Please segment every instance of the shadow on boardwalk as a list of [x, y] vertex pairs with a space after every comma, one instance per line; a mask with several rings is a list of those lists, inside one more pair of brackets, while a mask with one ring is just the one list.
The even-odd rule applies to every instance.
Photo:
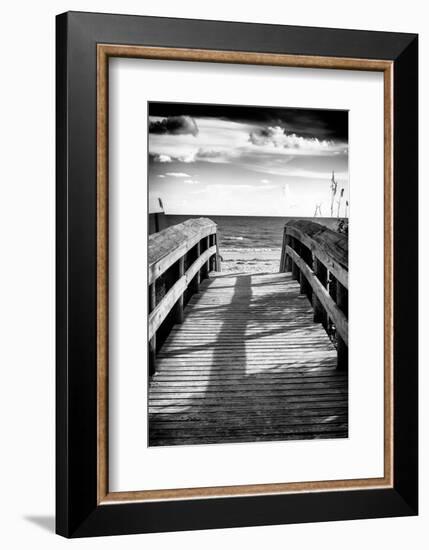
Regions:
[[184, 324], [175, 326], [159, 354], [157, 368], [149, 389], [149, 445], [175, 445], [348, 437], [348, 420], [347, 375], [336, 370], [336, 351], [321, 325], [314, 323], [311, 305], [299, 292], [299, 285], [287, 274], [268, 274], [216, 275], [202, 284], [200, 293], [194, 296], [187, 307]]

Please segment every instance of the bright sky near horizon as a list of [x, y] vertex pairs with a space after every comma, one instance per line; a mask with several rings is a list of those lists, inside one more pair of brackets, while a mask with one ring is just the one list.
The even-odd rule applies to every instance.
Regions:
[[334, 205], [334, 217], [340, 207], [340, 217], [345, 215], [346, 203], [349, 199], [348, 164], [348, 111], [327, 111], [304, 109], [204, 105], [193, 104], [149, 103], [149, 154], [148, 171], [150, 203], [154, 204], [160, 197], [167, 214], [290, 216], [313, 216], [318, 205], [320, 216], [331, 216], [331, 180], [333, 170], [338, 184]]

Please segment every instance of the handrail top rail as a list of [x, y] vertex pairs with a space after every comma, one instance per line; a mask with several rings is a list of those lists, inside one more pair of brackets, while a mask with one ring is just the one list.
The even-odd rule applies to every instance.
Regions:
[[193, 263], [187, 270], [175, 283], [163, 297], [149, 316], [149, 339], [151, 339], [161, 324], [168, 314], [179, 297], [189, 285], [191, 281], [205, 262], [207, 262], [212, 255], [216, 253], [216, 246], [214, 245], [204, 251]]
[[308, 220], [296, 219], [298, 220], [291, 220], [285, 224], [285, 230], [287, 234], [296, 238], [313, 251], [316, 255], [320, 254], [328, 258], [338, 270], [348, 272], [348, 236], [332, 230], [327, 227], [315, 222]]
[[182, 223], [171, 226], [149, 236], [148, 249], [149, 284], [150, 284], [160, 276], [176, 261], [181, 257], [201, 239], [217, 232], [217, 224], [208, 218], [199, 218], [189, 219]]

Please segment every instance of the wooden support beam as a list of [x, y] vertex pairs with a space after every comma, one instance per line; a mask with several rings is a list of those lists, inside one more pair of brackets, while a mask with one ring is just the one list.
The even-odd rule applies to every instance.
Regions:
[[325, 310], [333, 321], [336, 327], [337, 332], [341, 337], [346, 345], [348, 346], [348, 321], [344, 314], [330, 296], [327, 290], [319, 279], [306, 263], [292, 248], [288, 246], [287, 250], [294, 262], [305, 275], [314, 292]]
[[148, 275], [149, 279], [149, 284], [151, 284], [162, 275], [176, 262], [185, 255], [188, 249], [187, 243], [182, 243], [181, 245], [174, 249], [171, 253], [166, 255], [158, 260], [154, 263], [149, 265]]
[[[200, 266], [196, 271], [194, 276], [192, 280], [192, 289], [191, 289], [193, 293], [198, 293], [201, 280], [200, 270]], [[196, 246], [196, 255], [197, 261], [200, 257], [201, 251], [201, 245], [199, 241], [195, 246]]]
[[[306, 295], [310, 302], [312, 303], [312, 296], [313, 294], [311, 286], [308, 282], [306, 278], [301, 271], [300, 280], [300, 293]], [[313, 263], [311, 250], [301, 243], [299, 247], [301, 257], [305, 262], [311, 269], [313, 264]]]
[[[209, 271], [216, 268], [216, 264], [218, 251], [215, 236], [217, 228], [216, 224], [207, 217], [197, 219], [190, 219], [180, 224], [165, 229], [149, 236], [148, 265], [149, 307], [149, 372], [153, 375], [156, 365], [156, 352], [173, 324], [181, 324], [184, 320], [184, 293], [191, 284], [193, 292], [198, 292], [201, 279], [209, 276]], [[195, 247], [196, 258], [185, 274], [185, 256]], [[157, 280], [158, 292], [163, 286], [169, 289], [161, 299], [156, 304], [155, 286]], [[168, 320], [157, 342], [157, 331], [168, 316]]]
[[[156, 368], [156, 332], [149, 340], [149, 360], [148, 364], [149, 368], [149, 375], [154, 375]], [[149, 314], [155, 309], [156, 305], [156, 287], [155, 282], [149, 287]]]
[[210, 259], [214, 258], [216, 251], [216, 246], [212, 246], [203, 252], [188, 269], [186, 272], [186, 281], [188, 286], [196, 274], [198, 270], [200, 270], [203, 265]]
[[[215, 261], [216, 261], [214, 256], [213, 256], [209, 258], [209, 272], [215, 271]], [[214, 237], [214, 235], [210, 235], [209, 238], [209, 244], [210, 248], [214, 246], [215, 246]]]
[[221, 270], [221, 264], [219, 250], [218, 238], [217, 233], [214, 233], [213, 235], [214, 243], [216, 247], [215, 263], [215, 267], [216, 271], [220, 272]]
[[[335, 285], [336, 297], [336, 303], [340, 310], [347, 316], [348, 314], [348, 290], [337, 280]], [[337, 363], [338, 369], [343, 370], [348, 370], [348, 349], [340, 335], [337, 335], [337, 357], [338, 355]]]
[[311, 295], [312, 293], [311, 286], [308, 281], [306, 277], [302, 271], [300, 271], [300, 280], [299, 278], [300, 284], [300, 294], [306, 295], [306, 296], [310, 298], [310, 302], [311, 300]]
[[348, 313], [348, 291], [337, 279], [336, 284], [336, 302], [338, 306], [341, 310], [347, 317]]
[[[184, 319], [184, 290], [180, 294], [177, 300], [176, 306], [175, 316], [175, 320], [177, 324], [182, 324]], [[185, 272], [184, 271], [184, 264], [185, 256], [179, 259], [178, 266], [178, 279], [181, 280], [184, 276]]]
[[197, 242], [206, 237], [216, 233], [216, 224], [210, 220], [201, 218], [203, 219], [191, 219], [181, 224], [169, 227], [159, 232], [149, 236], [149, 258], [148, 275], [149, 279], [148, 283], [151, 284], [164, 273], [174, 264], [187, 252], [193, 248]]
[[299, 269], [296, 263], [294, 262], [292, 262], [292, 278], [298, 281], [299, 279], [300, 281], [300, 274]]
[[[293, 256], [289, 255], [291, 259], [292, 267], [291, 272], [292, 270], [292, 278], [298, 281], [300, 280], [300, 273], [299, 268], [296, 262], [294, 261], [293, 260]], [[290, 244], [286, 246], [286, 254], [289, 248], [293, 250], [293, 251], [297, 250], [298, 244], [297, 246], [297, 241], [294, 237], [290, 237]], [[297, 255], [299, 258], [299, 253]]]
[[293, 266], [291, 258], [287, 253], [286, 250], [287, 245], [291, 246], [291, 237], [287, 234], [285, 229], [284, 241], [285, 239], [284, 248], [284, 257], [283, 272], [291, 272]]
[[287, 240], [286, 228], [284, 228], [283, 235], [280, 263], [279, 268], [279, 272], [282, 273], [286, 271], [286, 257], [287, 259], [286, 248]]
[[[209, 277], [210, 269], [210, 259], [209, 257], [204, 265], [204, 277], [207, 278]], [[206, 249], [207, 251], [210, 247], [210, 236], [207, 236], [205, 239], [206, 245]]]
[[[342, 247], [346, 247], [347, 239], [344, 235], [339, 234], [312, 222], [302, 222], [304, 226], [309, 225], [309, 228], [318, 227], [318, 234], [309, 235], [295, 225], [287, 224], [285, 228], [286, 233], [293, 238], [304, 244], [322, 264], [334, 274], [335, 278], [341, 282], [348, 289], [348, 270], [346, 266], [348, 261], [348, 253]], [[288, 243], [292, 248], [297, 249], [289, 243]], [[336, 257], [332, 256], [335, 251]]]
[[328, 273], [328, 291], [333, 300], [337, 303], [337, 289], [336, 280], [332, 273]]
[[340, 370], [347, 370], [348, 368], [348, 348], [345, 343], [341, 336], [337, 335], [337, 368]]
[[[317, 293], [313, 293], [313, 299], [314, 321], [321, 323], [326, 330], [328, 327], [328, 317], [326, 312], [316, 294]], [[327, 271], [325, 266], [315, 257], [313, 259], [313, 270], [323, 287], [327, 287]]]
[[[332, 273], [328, 270], [327, 271], [327, 282], [326, 286], [329, 294], [334, 302], [336, 303], [336, 280]], [[328, 333], [330, 333], [331, 335], [332, 329], [332, 325], [334, 324], [332, 319], [328, 319], [328, 329], [329, 327]]]
[[183, 294], [190, 283], [202, 266], [209, 258], [214, 256], [217, 248], [213, 246], [201, 254], [197, 259], [188, 269], [184, 274], [184, 256], [179, 262], [179, 278], [162, 299], [156, 306], [149, 316], [149, 340], [153, 336], [170, 311], [176, 306], [176, 323], [183, 323], [184, 311]]
[[169, 290], [149, 316], [149, 340], [153, 337], [159, 327], [178, 300], [182, 297], [186, 287], [186, 277], [182, 276]]

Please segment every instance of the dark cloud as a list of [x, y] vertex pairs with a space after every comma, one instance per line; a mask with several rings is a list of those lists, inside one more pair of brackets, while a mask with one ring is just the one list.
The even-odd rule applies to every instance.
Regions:
[[280, 144], [276, 143], [275, 136], [276, 135], [275, 128], [271, 127], [267, 128], [263, 127], [257, 129], [254, 131], [250, 132], [249, 136], [249, 140], [252, 144], [257, 145], [265, 145], [271, 142], [277, 146]]
[[153, 121], [149, 123], [149, 133], [156, 134], [170, 134], [177, 135], [190, 134], [194, 136], [198, 135], [198, 127], [195, 121], [192, 117], [183, 115], [177, 116], [169, 116], [160, 121]]
[[317, 152], [321, 154], [330, 154], [339, 152], [343, 152], [346, 145], [341, 142], [328, 139], [321, 139], [317, 137], [308, 137], [292, 133], [288, 133], [282, 126], [268, 126], [259, 128], [249, 133], [249, 141], [254, 145], [260, 146], [273, 145], [276, 147], [291, 150], [304, 150], [309, 153], [312, 152]]
[[255, 125], [255, 129], [259, 126], [281, 126], [289, 133], [295, 133], [305, 137], [315, 137], [321, 139], [330, 139], [348, 142], [348, 111], [344, 110], [310, 109], [302, 108], [229, 105], [149, 102], [149, 116], [178, 117], [183, 116], [195, 118], [217, 118]]

